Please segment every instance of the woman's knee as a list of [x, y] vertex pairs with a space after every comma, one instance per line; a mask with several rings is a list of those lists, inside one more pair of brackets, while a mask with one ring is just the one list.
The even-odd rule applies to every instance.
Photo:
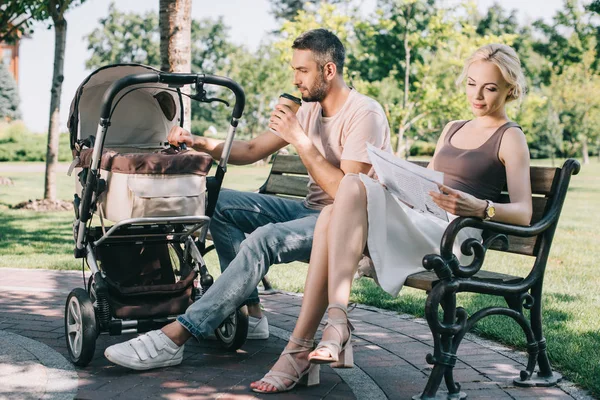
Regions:
[[321, 210], [321, 211], [319, 215], [319, 219], [328, 219], [330, 216], [333, 209], [333, 205], [331, 204], [326, 206]]
[[366, 198], [366, 189], [359, 175], [355, 174], [346, 174], [341, 181], [336, 194], [336, 199], [344, 200], [345, 201], [349, 199]]

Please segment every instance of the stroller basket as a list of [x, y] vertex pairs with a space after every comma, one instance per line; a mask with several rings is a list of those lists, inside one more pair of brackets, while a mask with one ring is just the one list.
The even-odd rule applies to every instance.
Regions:
[[197, 272], [192, 271], [186, 278], [171, 284], [154, 285], [130, 287], [124, 287], [115, 282], [111, 278], [106, 278], [109, 293], [111, 296], [111, 307], [115, 317], [123, 319], [135, 319], [167, 317], [184, 313], [188, 306], [193, 303], [193, 287], [194, 280], [197, 276]]
[[197, 274], [195, 270], [179, 271], [183, 277], [176, 282], [168, 246], [164, 243], [157, 243], [149, 244], [145, 243], [141, 245], [114, 245], [102, 246], [97, 249], [98, 260], [106, 274], [105, 280], [111, 300], [111, 308], [115, 317], [125, 319], [159, 318], [183, 313], [193, 301], [193, 284]]

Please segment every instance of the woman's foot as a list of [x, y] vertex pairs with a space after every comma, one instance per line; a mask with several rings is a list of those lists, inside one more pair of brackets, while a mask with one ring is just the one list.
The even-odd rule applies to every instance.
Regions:
[[353, 357], [351, 339], [351, 332], [353, 328], [347, 317], [347, 308], [339, 304], [331, 304], [328, 308], [328, 321], [323, 333], [322, 339], [316, 349], [309, 354], [308, 358], [311, 363], [320, 364], [331, 363], [331, 367], [353, 367]]
[[251, 383], [251, 387], [255, 392], [264, 393], [275, 393], [284, 392], [290, 390], [299, 383], [309, 386], [315, 385], [319, 383], [319, 372], [318, 365], [311, 365], [307, 358], [310, 351], [314, 349], [314, 341], [290, 337], [290, 341], [274, 366], [261, 380]]

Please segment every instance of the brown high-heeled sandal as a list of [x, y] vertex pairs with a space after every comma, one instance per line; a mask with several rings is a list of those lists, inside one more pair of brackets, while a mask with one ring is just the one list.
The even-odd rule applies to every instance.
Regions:
[[330, 304], [327, 309], [336, 308], [342, 310], [346, 316], [346, 319], [336, 319], [328, 318], [324, 331], [330, 328], [335, 329], [341, 338], [344, 338], [343, 329], [347, 329], [349, 334], [348, 339], [343, 343], [333, 340], [321, 341], [317, 346], [315, 351], [325, 349], [329, 351], [330, 356], [326, 357], [318, 355], [309, 355], [308, 359], [311, 363], [318, 364], [330, 364], [334, 368], [350, 368], [354, 366], [353, 359], [353, 352], [351, 340], [354, 329], [347, 316], [347, 308], [340, 304]]
[[[289, 341], [301, 347], [294, 349], [284, 349], [280, 357], [285, 357], [296, 372], [296, 376], [291, 375], [280, 371], [270, 371], [258, 382], [263, 382], [271, 385], [278, 390], [272, 391], [266, 391], [256, 388], [251, 389], [255, 392], [260, 393], [280, 393], [288, 391], [292, 389], [298, 384], [302, 384], [307, 386], [311, 386], [319, 384], [319, 378], [320, 366], [315, 364], [311, 364], [306, 369], [302, 371], [291, 354], [298, 353], [314, 349], [314, 340], [299, 339], [291, 336]], [[293, 382], [286, 387], [282, 379], [287, 379]]]

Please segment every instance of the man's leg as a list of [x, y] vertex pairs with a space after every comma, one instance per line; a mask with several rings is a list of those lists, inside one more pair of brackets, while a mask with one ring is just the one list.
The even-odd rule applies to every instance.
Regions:
[[[210, 226], [212, 236], [219, 259], [221, 271], [225, 270], [238, 253], [241, 243], [245, 240], [246, 236], [267, 223], [275, 223], [286, 222], [300, 217], [309, 211], [297, 201], [254, 193], [223, 190], [220, 195]], [[259, 301], [258, 292], [255, 288], [244, 303], [248, 306], [248, 311], [252, 322], [257, 323], [262, 316]], [[265, 319], [264, 330], [268, 329]]]
[[270, 223], [257, 229], [240, 245], [238, 254], [224, 272], [203, 297], [190, 306], [184, 315], [179, 316], [178, 320], [157, 331], [153, 331], [124, 343], [111, 346], [105, 350], [105, 355], [110, 361], [129, 368], [146, 369], [181, 363], [183, 348], [182, 344], [192, 335], [202, 339], [211, 334], [229, 314], [235, 311], [255, 288], [272, 263], [285, 263], [309, 257], [315, 225], [319, 212], [305, 209], [301, 204], [289, 205], [290, 209], [298, 207], [295, 214], [302, 218], [282, 223]]
[[286, 263], [297, 260], [309, 258], [316, 221], [318, 216], [318, 212], [312, 212], [305, 217], [282, 223], [270, 223], [257, 229], [240, 245], [238, 254], [231, 262], [227, 268], [202, 298], [190, 306], [184, 315], [178, 316], [178, 321], [192, 334], [198, 338], [204, 338], [211, 334], [229, 314], [235, 311], [238, 306], [242, 304], [255, 289], [258, 283], [267, 272], [270, 265], [277, 263]]

